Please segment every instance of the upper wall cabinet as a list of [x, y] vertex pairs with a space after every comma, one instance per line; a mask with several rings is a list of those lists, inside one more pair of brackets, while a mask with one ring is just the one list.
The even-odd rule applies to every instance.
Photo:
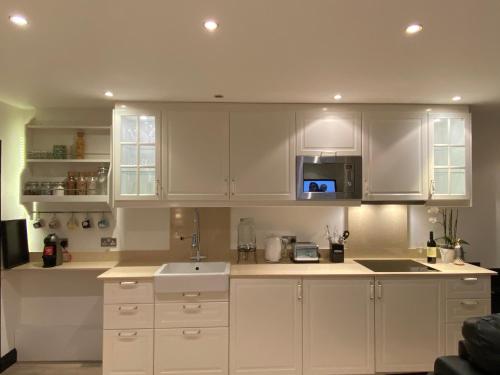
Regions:
[[370, 112], [363, 114], [363, 171], [364, 189], [363, 200], [382, 201], [423, 201], [428, 199], [428, 180], [427, 117], [425, 113], [388, 112]]
[[260, 112], [230, 112], [230, 150], [231, 200], [295, 200], [295, 155], [294, 112], [274, 112], [262, 111]]
[[330, 153], [338, 155], [361, 155], [361, 113], [355, 112], [331, 112], [319, 110], [313, 111], [301, 111], [297, 113], [297, 154], [315, 156], [324, 153]]
[[167, 199], [172, 200], [227, 200], [229, 191], [229, 113], [212, 111], [172, 111], [167, 114], [167, 155], [168, 162]]
[[457, 114], [435, 113], [429, 114], [430, 132], [429, 152], [430, 156], [430, 178], [431, 184], [430, 196], [431, 200], [467, 200], [471, 198], [471, 127], [470, 114], [466, 113]]
[[115, 201], [126, 200], [158, 200], [161, 196], [161, 170], [160, 166], [161, 156], [161, 119], [160, 112], [147, 110], [126, 108], [114, 110], [113, 137], [115, 179], [114, 184], [114, 197]]

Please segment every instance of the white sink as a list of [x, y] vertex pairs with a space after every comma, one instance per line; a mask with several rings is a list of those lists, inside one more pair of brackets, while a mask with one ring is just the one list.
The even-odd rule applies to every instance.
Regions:
[[229, 280], [230, 264], [226, 262], [175, 262], [162, 265], [154, 274], [155, 293], [161, 293], [184, 292], [208, 292], [227, 291], [229, 288]]

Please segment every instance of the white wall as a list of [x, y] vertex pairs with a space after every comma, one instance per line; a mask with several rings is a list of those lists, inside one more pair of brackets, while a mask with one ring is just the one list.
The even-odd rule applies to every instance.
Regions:
[[[32, 111], [18, 109], [0, 102], [0, 138], [2, 142], [1, 183], [1, 220], [14, 219], [18, 219], [24, 217], [24, 209], [16, 202], [19, 202], [19, 184], [20, 174], [23, 167], [24, 143], [24, 125], [32, 115]], [[0, 351], [2, 356], [14, 348], [14, 328], [16, 324], [19, 311], [19, 307], [18, 294], [14, 285], [7, 279], [2, 271], [0, 283], [1, 287], [0, 311], [1, 321], [1, 332]]]

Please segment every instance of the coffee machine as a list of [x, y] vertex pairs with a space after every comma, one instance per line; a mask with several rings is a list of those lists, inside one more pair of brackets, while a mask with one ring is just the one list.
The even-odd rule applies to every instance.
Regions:
[[47, 235], [44, 239], [44, 245], [42, 257], [43, 261], [43, 267], [48, 268], [61, 265], [63, 262], [63, 254], [62, 249], [61, 242], [55, 233], [52, 233]]

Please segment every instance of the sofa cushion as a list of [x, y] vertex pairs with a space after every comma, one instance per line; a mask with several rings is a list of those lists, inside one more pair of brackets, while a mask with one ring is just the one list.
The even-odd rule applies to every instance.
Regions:
[[468, 361], [464, 360], [457, 356], [445, 356], [439, 358], [435, 361], [434, 368], [434, 374], [437, 375], [483, 375], [485, 373], [475, 367]]
[[500, 374], [500, 313], [483, 317], [467, 319], [464, 323], [462, 328], [462, 332], [465, 339], [465, 346], [471, 362], [476, 366], [488, 374]]

